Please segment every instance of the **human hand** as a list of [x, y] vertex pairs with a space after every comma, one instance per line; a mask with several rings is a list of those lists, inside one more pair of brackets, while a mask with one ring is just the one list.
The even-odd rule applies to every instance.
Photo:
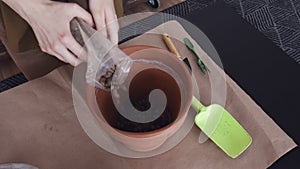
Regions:
[[75, 3], [67, 3], [59, 2], [48, 0], [29, 0], [25, 1], [15, 0], [2, 0], [7, 4], [14, 10], [24, 19], [27, 21], [32, 28], [38, 41], [40, 47], [42, 51], [55, 56], [59, 59], [65, 62], [69, 63], [74, 66], [78, 65], [81, 61], [86, 59], [86, 54], [81, 46], [77, 42], [72, 35], [70, 29], [70, 21], [75, 17], [81, 18], [87, 23], [92, 26], [94, 26], [92, 16], [86, 11]]
[[89, 5], [96, 27], [97, 30], [101, 32], [104, 36], [111, 40], [112, 44], [117, 44], [118, 42], [118, 36], [119, 26], [114, 6], [114, 1], [112, 0], [89, 0]]

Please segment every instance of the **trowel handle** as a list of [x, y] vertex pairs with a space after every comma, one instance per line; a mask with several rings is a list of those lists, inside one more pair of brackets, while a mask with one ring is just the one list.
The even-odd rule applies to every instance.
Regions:
[[194, 109], [194, 111], [195, 109], [197, 113], [200, 113], [202, 108], [206, 107], [194, 96], [193, 95], [192, 102], [192, 106]]
[[179, 58], [180, 58], [180, 55], [175, 46], [170, 38], [168, 34], [166, 34], [166, 33], [162, 35], [162, 37], [166, 44], [169, 50], [173, 53]]
[[75, 17], [71, 20], [70, 25], [71, 32], [76, 41], [82, 46], [84, 46], [84, 41], [83, 37], [80, 32], [80, 28], [88, 37], [88, 38], [92, 36], [96, 31], [95, 29], [86, 23], [81, 19], [77, 17]]

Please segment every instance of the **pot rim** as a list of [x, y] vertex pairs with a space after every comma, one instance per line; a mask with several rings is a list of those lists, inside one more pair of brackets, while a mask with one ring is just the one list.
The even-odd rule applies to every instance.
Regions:
[[[115, 128], [108, 124], [108, 122], [104, 119], [100, 117], [99, 116], [95, 111], [93, 107], [90, 102], [92, 100], [88, 99], [87, 100], [87, 104], [95, 118], [110, 131], [106, 131], [108, 132], [112, 131], [114, 135], [118, 133], [122, 135], [123, 137], [127, 137], [135, 139], [136, 138], [144, 138], [157, 137], [161, 135], [171, 135], [173, 134], [169, 132], [165, 132], [172, 129], [171, 126], [173, 126], [176, 124], [181, 123], [185, 120], [188, 113], [191, 105], [192, 103], [192, 99], [193, 93], [191, 89], [188, 93], [189, 97], [190, 96], [186, 102], [186, 105], [182, 111], [182, 113], [179, 113], [177, 118], [174, 121], [163, 127], [155, 130], [144, 132], [133, 132], [125, 131]], [[131, 49], [136, 48], [140, 49], [135, 51], [128, 54], [129, 55], [130, 55], [140, 50], [153, 48], [154, 49], [159, 49], [165, 51], [169, 55], [173, 55], [172, 59], [178, 62], [184, 67], [185, 67], [184, 63], [180, 60], [172, 53], [164, 49], [159, 48], [157, 47], [146, 45], [133, 45], [135, 46], [130, 46], [122, 48], [120, 49], [122, 50], [127, 54], [125, 51]], [[92, 94], [88, 91], [94, 90], [94, 89], [95, 88], [88, 84], [86, 84], [87, 98], [88, 98], [92, 97], [88, 95]], [[186, 74], [191, 74], [185, 68], [184, 70]], [[191, 77], [189, 80], [191, 85], [192, 83]], [[96, 89], [93, 93], [97, 92]], [[107, 133], [110, 134], [112, 133]]]

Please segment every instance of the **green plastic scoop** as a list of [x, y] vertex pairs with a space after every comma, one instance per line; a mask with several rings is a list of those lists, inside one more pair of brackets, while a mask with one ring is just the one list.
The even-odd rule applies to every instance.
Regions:
[[195, 122], [198, 127], [217, 145], [228, 155], [232, 158], [236, 158], [249, 147], [252, 141], [251, 137], [243, 127], [232, 117], [230, 113], [221, 106], [217, 104], [213, 104], [206, 107], [200, 103], [200, 102], [197, 98], [193, 97], [192, 102], [192, 107], [198, 112], [195, 118]]

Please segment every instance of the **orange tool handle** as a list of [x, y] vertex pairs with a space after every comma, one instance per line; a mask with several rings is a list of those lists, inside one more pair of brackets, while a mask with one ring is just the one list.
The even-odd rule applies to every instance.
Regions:
[[180, 57], [179, 52], [178, 52], [173, 43], [168, 35], [168, 33], [167, 35], [166, 33], [162, 35], [162, 37], [167, 46], [171, 52], [175, 54], [179, 59]]

